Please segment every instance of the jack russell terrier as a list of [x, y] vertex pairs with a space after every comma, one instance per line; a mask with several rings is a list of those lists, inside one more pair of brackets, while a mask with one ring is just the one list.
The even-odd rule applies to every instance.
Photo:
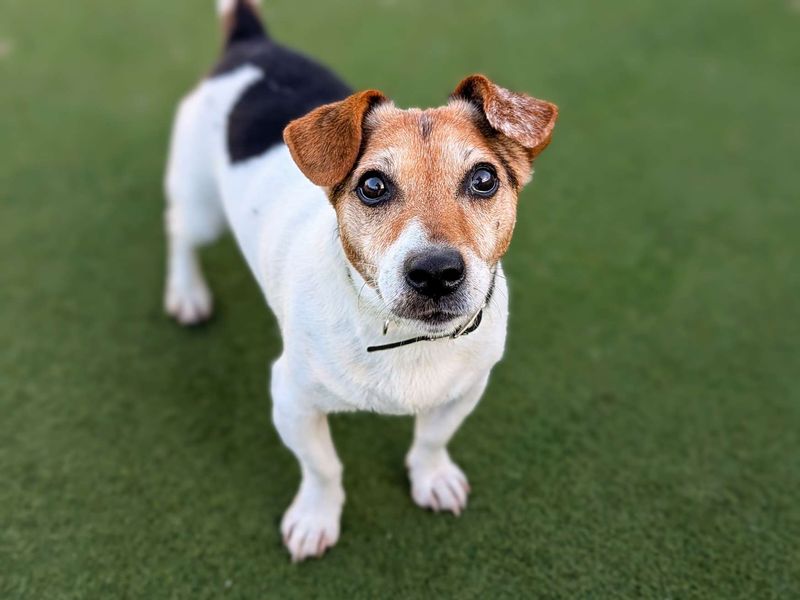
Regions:
[[493, 367], [503, 355], [507, 323], [507, 289], [500, 262], [509, 245], [515, 222], [518, 193], [531, 177], [533, 159], [549, 144], [558, 112], [553, 104], [504, 89], [478, 74], [463, 79], [442, 108], [400, 110], [378, 90], [353, 93], [335, 74], [317, 63], [272, 41], [259, 18], [257, 0], [218, 0], [225, 33], [224, 53], [214, 69], [180, 104], [174, 124], [166, 176], [168, 257], [165, 310], [184, 326], [209, 318], [213, 303], [196, 252], [229, 227], [277, 319], [283, 339], [283, 352], [271, 368], [273, 419], [281, 438], [300, 463], [302, 483], [280, 526], [284, 542], [294, 561], [321, 555], [338, 540], [343, 502], [342, 469], [329, 432], [327, 413], [360, 410], [416, 416], [414, 439], [406, 459], [413, 501], [421, 507], [461, 514], [470, 489], [464, 474], [448, 455], [447, 443], [479, 401]]

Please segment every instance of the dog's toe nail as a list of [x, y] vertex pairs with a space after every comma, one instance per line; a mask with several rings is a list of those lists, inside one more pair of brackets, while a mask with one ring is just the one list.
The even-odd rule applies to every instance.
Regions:
[[412, 496], [415, 502], [419, 505], [437, 512], [449, 512], [458, 517], [465, 510], [469, 493], [467, 481], [460, 469], [453, 462], [449, 462], [444, 465], [440, 464], [415, 466], [410, 472], [412, 483]]

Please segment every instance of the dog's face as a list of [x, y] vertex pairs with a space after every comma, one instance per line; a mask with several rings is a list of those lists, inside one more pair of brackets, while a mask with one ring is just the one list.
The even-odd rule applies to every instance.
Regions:
[[446, 330], [479, 311], [491, 292], [497, 263], [508, 248], [515, 223], [518, 192], [530, 177], [532, 160], [548, 144], [558, 111], [554, 105], [500, 88], [479, 75], [462, 81], [447, 106], [426, 110], [398, 110], [378, 92], [362, 92], [335, 104], [323, 106], [286, 127], [285, 138], [295, 160], [308, 179], [326, 188], [338, 218], [340, 236], [346, 256], [385, 309], [395, 317], [412, 321], [433, 332]]

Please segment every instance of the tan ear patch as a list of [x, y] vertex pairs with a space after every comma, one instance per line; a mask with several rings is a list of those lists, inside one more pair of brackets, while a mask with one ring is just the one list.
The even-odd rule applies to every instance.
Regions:
[[321, 106], [305, 116], [290, 122], [284, 131], [284, 139], [295, 162], [308, 179], [319, 186], [330, 187], [342, 181], [353, 167], [358, 157], [362, 142], [364, 118], [371, 108], [388, 100], [380, 91], [369, 90], [354, 94], [339, 102]]
[[473, 75], [463, 80], [457, 87], [452, 96], [469, 101], [481, 108], [491, 127], [518, 143], [528, 150], [532, 159], [548, 146], [558, 114], [558, 107], [552, 103], [508, 90], [493, 83], [483, 75]]

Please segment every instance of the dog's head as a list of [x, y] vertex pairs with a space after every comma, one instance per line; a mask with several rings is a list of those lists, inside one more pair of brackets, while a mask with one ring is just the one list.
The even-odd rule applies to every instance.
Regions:
[[396, 108], [382, 93], [373, 90], [357, 93], [339, 102], [322, 106], [288, 125], [283, 136], [296, 163], [309, 180], [325, 188], [337, 214], [340, 238], [347, 258], [379, 302], [394, 317], [414, 322], [430, 332], [442, 331], [478, 311], [490, 292], [497, 263], [507, 250], [515, 223], [518, 192], [531, 176], [533, 159], [548, 145], [557, 116], [556, 105], [505, 89], [477, 74], [461, 81], [446, 106], [427, 110]]

